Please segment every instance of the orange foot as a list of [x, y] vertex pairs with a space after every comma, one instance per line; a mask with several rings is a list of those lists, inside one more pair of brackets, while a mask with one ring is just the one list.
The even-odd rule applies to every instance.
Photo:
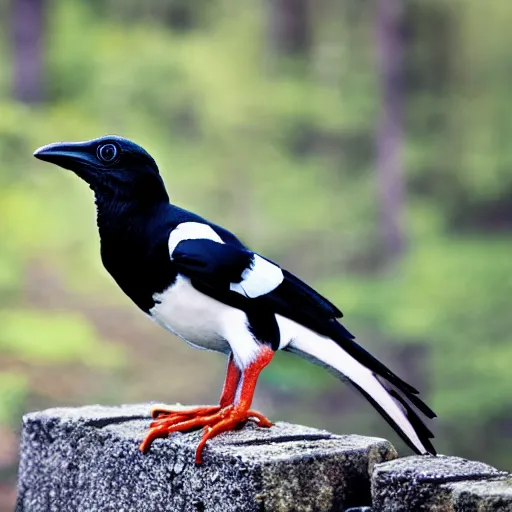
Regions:
[[167, 437], [171, 432], [188, 431], [203, 427], [205, 431], [196, 450], [196, 464], [202, 464], [202, 451], [207, 441], [221, 433], [236, 429], [248, 421], [253, 421], [262, 427], [269, 427], [273, 424], [264, 416], [256, 411], [239, 408], [231, 405], [222, 408], [218, 406], [205, 407], [184, 411], [175, 411], [160, 409], [153, 409], [152, 416], [157, 419], [151, 423], [151, 428], [139, 448], [144, 454], [150, 447], [152, 442], [158, 438]]
[[151, 416], [155, 421], [151, 423], [151, 427], [157, 426], [162, 419], [166, 419], [166, 424], [170, 425], [171, 422], [179, 423], [185, 420], [212, 414], [220, 410], [220, 405], [216, 405], [212, 406], [207, 406], [185, 409], [170, 409], [159, 407], [151, 407]]

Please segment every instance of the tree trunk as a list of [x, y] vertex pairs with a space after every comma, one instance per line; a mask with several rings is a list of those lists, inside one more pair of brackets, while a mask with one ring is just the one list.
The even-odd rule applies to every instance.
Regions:
[[13, 69], [12, 93], [14, 98], [24, 103], [33, 104], [42, 101], [43, 97], [44, 52], [43, 43], [46, 0], [11, 0], [11, 41]]
[[403, 222], [404, 204], [404, 183], [402, 150], [403, 142], [403, 106], [404, 100], [403, 77], [403, 55], [404, 51], [402, 35], [403, 34], [404, 10], [403, 0], [378, 0], [377, 19], [376, 25], [381, 98], [381, 111], [378, 132], [378, 177], [380, 208], [380, 233], [385, 255], [385, 264], [392, 263], [398, 259], [404, 251], [405, 239]]
[[269, 2], [268, 35], [272, 53], [282, 56], [286, 56], [303, 55], [309, 52], [311, 41], [311, 22], [309, 8], [309, 0], [266, 0]]

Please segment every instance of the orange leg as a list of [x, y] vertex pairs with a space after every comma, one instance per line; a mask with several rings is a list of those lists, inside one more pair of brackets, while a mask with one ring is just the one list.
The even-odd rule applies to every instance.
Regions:
[[[154, 409], [153, 413], [156, 418], [140, 447], [143, 452], [147, 451], [154, 439], [166, 436], [173, 432], [191, 430], [196, 428], [205, 427], [205, 432], [196, 450], [196, 463], [201, 465], [203, 448], [208, 440], [223, 432], [235, 429], [249, 420], [256, 421], [261, 427], [269, 427], [273, 424], [263, 415], [250, 409], [255, 389], [260, 372], [272, 359], [274, 353], [269, 347], [262, 347], [258, 356], [241, 374], [230, 355], [225, 383], [219, 406], [198, 408], [188, 411], [169, 411], [161, 409]], [[240, 387], [237, 403], [235, 403], [236, 393]]]
[[241, 372], [236, 366], [234, 362], [233, 354], [231, 352], [228, 362], [227, 371], [224, 386], [220, 400], [220, 407], [225, 407], [234, 403], [235, 398], [237, 389], [240, 381], [241, 376]]

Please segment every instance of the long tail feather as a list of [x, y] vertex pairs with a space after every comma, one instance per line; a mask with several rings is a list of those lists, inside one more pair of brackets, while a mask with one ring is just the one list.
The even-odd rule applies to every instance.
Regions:
[[[365, 396], [400, 436], [417, 454], [437, 454], [430, 440], [433, 436], [414, 408], [416, 408], [428, 417], [433, 418], [435, 414], [417, 395], [417, 391], [394, 374], [381, 363], [375, 364], [377, 360], [364, 351], [364, 355], [361, 359], [357, 358], [358, 351], [353, 350], [349, 351], [345, 350], [339, 340], [334, 340], [318, 334], [293, 322], [294, 335], [286, 349], [328, 369], [343, 380], [348, 381]], [[364, 364], [368, 359], [369, 355], [372, 359], [371, 369]], [[290, 331], [290, 324], [285, 327]], [[376, 368], [383, 371], [376, 372]]]

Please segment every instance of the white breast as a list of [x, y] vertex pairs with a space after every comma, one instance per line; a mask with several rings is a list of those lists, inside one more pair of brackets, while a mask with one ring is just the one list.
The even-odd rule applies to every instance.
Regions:
[[243, 311], [224, 304], [200, 292], [194, 288], [187, 277], [178, 275], [175, 283], [162, 293], [154, 295], [155, 305], [149, 312], [152, 319], [160, 325], [186, 341], [197, 348], [211, 350], [226, 353], [233, 352], [237, 365], [241, 368], [245, 367], [257, 356], [259, 345], [253, 337], [247, 325], [247, 316]]
[[229, 346], [222, 336], [222, 326], [231, 312], [229, 307], [196, 290], [191, 284], [188, 278], [178, 275], [176, 282], [162, 293], [154, 295], [155, 305], [150, 311], [151, 317], [162, 326], [196, 347], [224, 352], [229, 352]]

